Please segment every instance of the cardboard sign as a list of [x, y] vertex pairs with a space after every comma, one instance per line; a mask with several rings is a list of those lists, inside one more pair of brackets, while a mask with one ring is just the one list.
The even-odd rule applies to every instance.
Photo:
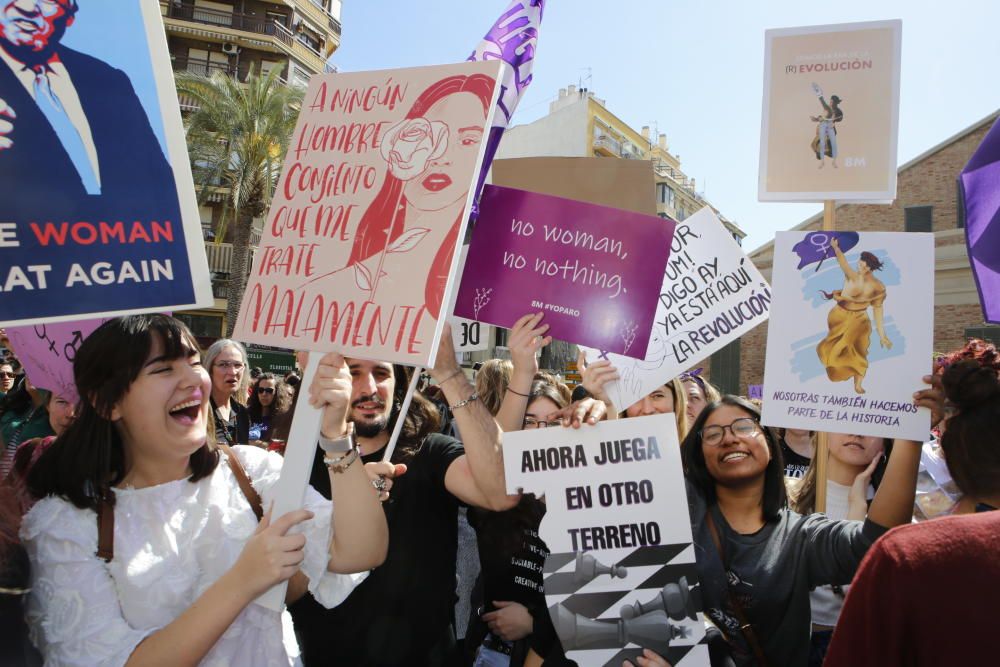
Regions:
[[765, 62], [759, 190], [760, 201], [792, 201], [857, 200], [889, 202], [895, 198], [901, 39], [901, 20], [804, 27], [771, 30], [765, 32]]
[[580, 429], [550, 428], [504, 433], [503, 450], [508, 493], [522, 491], [545, 497], [547, 507], [539, 533], [551, 552], [544, 567], [544, 589], [551, 619], [568, 658], [583, 666], [618, 665], [641, 654], [642, 647], [654, 650], [676, 666], [709, 665], [699, 596], [690, 594], [697, 581], [696, 563], [674, 415], [667, 414], [604, 422]]
[[490, 343], [492, 327], [479, 322], [453, 317], [449, 319], [451, 327], [454, 348], [457, 353], [466, 352], [484, 351], [490, 348]]
[[31, 326], [7, 327], [6, 331], [15, 354], [23, 366], [27, 377], [34, 386], [46, 389], [74, 403], [79, 399], [73, 375], [73, 363], [77, 350], [85, 338], [107, 319], [94, 319], [60, 323], [38, 324]]
[[930, 427], [929, 410], [913, 406], [912, 393], [926, 387], [921, 378], [931, 370], [933, 323], [934, 265], [933, 234], [910, 233], [781, 231], [775, 237], [773, 275], [774, 294], [767, 342], [762, 421], [769, 426], [926, 441]]
[[462, 239], [483, 153], [483, 139], [495, 109], [500, 62], [471, 62], [453, 65], [318, 76], [312, 78], [265, 226], [234, 332], [239, 340], [299, 349], [336, 350], [348, 355], [432, 367], [443, 325], [442, 304], [448, 304], [457, 261], [457, 242]]
[[646, 359], [635, 360], [592, 348], [582, 348], [589, 363], [605, 357], [617, 367], [620, 379], [604, 387], [618, 409], [623, 410], [679, 374], [765, 321], [768, 317], [771, 293], [765, 280], [711, 209], [706, 207], [677, 226], [673, 239], [671, 255], [664, 273]]
[[64, 321], [91, 317], [209, 306], [213, 299], [186, 146], [162, 22], [157, 4], [141, 0], [90, 0], [54, 19], [56, 28], [43, 47], [50, 52], [51, 72], [24, 78], [25, 64], [17, 59], [19, 33], [0, 37], [0, 120], [11, 128], [0, 131], [0, 178], [5, 192], [0, 201], [0, 325]]
[[480, 217], [475, 228], [456, 303], [455, 315], [510, 328], [521, 316], [534, 311], [544, 311], [549, 334], [557, 339], [594, 346], [628, 356], [644, 358], [660, 283], [658, 277], [668, 258], [675, 223], [659, 218], [514, 189], [486, 186], [480, 204]]
[[530, 191], [650, 215], [657, 215], [655, 198], [649, 194], [655, 191], [654, 171], [650, 162], [642, 160], [610, 160], [602, 158], [552, 157], [532, 157], [496, 160], [493, 164], [491, 181], [494, 185]]

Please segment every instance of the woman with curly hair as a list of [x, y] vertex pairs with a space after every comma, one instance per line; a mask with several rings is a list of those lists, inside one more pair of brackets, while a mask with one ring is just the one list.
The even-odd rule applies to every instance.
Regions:
[[288, 386], [269, 372], [261, 374], [254, 383], [247, 406], [250, 420], [249, 434], [250, 444], [257, 446], [265, 447], [271, 440], [273, 422], [291, 410], [293, 395]]

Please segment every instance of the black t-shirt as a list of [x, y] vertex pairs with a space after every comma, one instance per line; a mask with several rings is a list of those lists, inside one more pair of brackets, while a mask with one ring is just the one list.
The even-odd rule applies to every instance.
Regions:
[[802, 479], [812, 460], [799, 454], [789, 447], [783, 438], [780, 439], [780, 445], [785, 468], [785, 476], [797, 479]]
[[250, 420], [248, 408], [234, 400], [230, 398], [230, 418], [228, 422], [220, 419], [216, 403], [210, 398], [215, 424], [216, 442], [229, 445], [244, 444], [249, 444], [249, 436]]
[[[465, 452], [460, 442], [439, 433], [427, 436], [418, 450], [407, 463], [408, 471], [394, 482], [390, 500], [384, 504], [389, 528], [389, 548], [385, 563], [376, 569], [337, 607], [327, 610], [308, 595], [289, 607], [299, 644], [303, 663], [309, 667], [332, 665], [363, 667], [368, 665], [417, 667], [440, 664], [431, 652], [448, 635], [456, 596], [457, 499], [446, 490], [444, 480], [447, 468]], [[329, 474], [322, 460], [323, 452], [317, 450], [310, 484], [323, 495], [330, 498]], [[362, 457], [366, 463], [380, 460], [384, 450]]]

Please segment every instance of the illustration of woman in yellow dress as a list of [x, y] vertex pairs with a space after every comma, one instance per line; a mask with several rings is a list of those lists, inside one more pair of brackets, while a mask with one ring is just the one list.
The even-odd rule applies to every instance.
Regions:
[[883, 263], [871, 252], [862, 252], [856, 270], [851, 267], [839, 247], [839, 241], [835, 236], [830, 242], [845, 277], [844, 288], [829, 293], [822, 291], [824, 298], [837, 301], [827, 317], [829, 333], [817, 346], [817, 353], [826, 370], [829, 380], [837, 382], [853, 378], [855, 391], [859, 394], [866, 393], [861, 384], [867, 372], [871, 329], [871, 323], [867, 311], [870, 306], [873, 311], [875, 325], [882, 348], [891, 349], [892, 343], [886, 335], [883, 324], [883, 304], [886, 297], [886, 289], [883, 283], [873, 275], [873, 271], [881, 270]]

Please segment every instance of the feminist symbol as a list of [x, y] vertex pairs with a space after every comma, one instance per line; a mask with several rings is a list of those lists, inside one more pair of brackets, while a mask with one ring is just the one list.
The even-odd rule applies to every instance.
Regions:
[[56, 342], [48, 337], [45, 325], [41, 325], [41, 330], [39, 333], [39, 325], [35, 325], [34, 330], [37, 338], [48, 342], [48, 348], [56, 357], [60, 356], [56, 350]]

